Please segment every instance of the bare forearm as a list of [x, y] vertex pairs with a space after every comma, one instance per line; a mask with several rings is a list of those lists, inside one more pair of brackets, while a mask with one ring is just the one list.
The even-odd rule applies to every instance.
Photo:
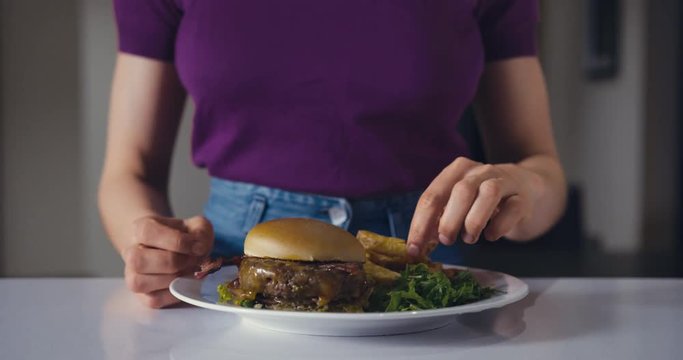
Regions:
[[524, 241], [533, 239], [541, 235], [551, 228], [558, 220], [564, 212], [566, 201], [566, 183], [563, 171], [561, 165], [556, 157], [547, 155], [537, 155], [526, 158], [517, 164], [522, 168], [532, 173], [533, 178], [528, 185], [533, 187], [532, 191], [535, 195], [532, 205], [532, 209], [529, 215], [519, 223], [507, 237], [513, 240]]
[[107, 138], [107, 148], [99, 192], [99, 205], [101, 217], [111, 241], [119, 253], [134, 243], [133, 231], [135, 220], [152, 215], [169, 216], [171, 212], [166, 192], [171, 157], [177, 131], [185, 100], [185, 92], [179, 80], [175, 67], [171, 64], [122, 53], [117, 56], [117, 61], [113, 79]]
[[145, 216], [155, 215], [170, 216], [171, 212], [170, 206], [166, 192], [161, 186], [154, 186], [140, 177], [132, 174], [116, 175], [104, 176], [100, 184], [99, 195], [99, 207], [102, 220], [109, 237], [117, 251], [120, 253], [133, 242], [133, 226], [135, 220]]

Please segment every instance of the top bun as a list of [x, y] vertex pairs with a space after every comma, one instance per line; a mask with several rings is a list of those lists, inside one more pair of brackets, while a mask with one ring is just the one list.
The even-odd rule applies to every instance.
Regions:
[[360, 242], [350, 233], [336, 226], [317, 220], [302, 218], [284, 218], [264, 222], [256, 225], [247, 234], [244, 244], [244, 253], [248, 256], [300, 261], [331, 261], [354, 262], [365, 262], [365, 251]]

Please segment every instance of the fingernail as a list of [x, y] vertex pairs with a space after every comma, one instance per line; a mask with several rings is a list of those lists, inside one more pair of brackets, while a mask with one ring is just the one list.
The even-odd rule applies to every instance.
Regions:
[[450, 239], [446, 236], [442, 234], [439, 234], [439, 238], [440, 242], [444, 244], [449, 245], [452, 243], [451, 239]]
[[468, 233], [464, 233], [461, 235], [464, 242], [470, 244], [474, 243], [474, 238]]
[[195, 243], [192, 248], [192, 252], [196, 255], [204, 255], [205, 249], [205, 247], [203, 243]]
[[407, 253], [412, 257], [417, 257], [421, 254], [420, 253], [419, 247], [414, 244], [410, 244], [407, 249]]

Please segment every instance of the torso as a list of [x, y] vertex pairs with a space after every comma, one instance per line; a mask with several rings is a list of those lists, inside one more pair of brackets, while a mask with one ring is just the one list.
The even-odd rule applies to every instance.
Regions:
[[456, 157], [466, 153], [466, 145], [456, 131], [457, 121], [474, 96], [484, 61], [482, 41], [474, 11], [474, 1], [368, 0], [254, 0], [250, 1], [216, 0], [181, 0], [184, 13], [177, 35], [175, 61], [182, 80], [196, 106], [193, 140], [193, 159], [198, 165], [207, 167], [213, 176], [291, 190], [350, 197], [363, 197], [414, 190], [424, 187], [445, 166]]

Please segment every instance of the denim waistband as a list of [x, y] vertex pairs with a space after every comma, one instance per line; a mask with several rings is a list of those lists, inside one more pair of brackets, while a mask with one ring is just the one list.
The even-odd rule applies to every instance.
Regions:
[[271, 201], [282, 202], [310, 206], [332, 206], [338, 203], [342, 198], [331, 197], [327, 196], [288, 191], [255, 184], [222, 179], [213, 177], [210, 181], [212, 195], [219, 195], [221, 194], [233, 196], [249, 196], [255, 194], [259, 194], [265, 196]]
[[307, 193], [295, 192], [249, 183], [222, 179], [214, 177], [210, 179], [210, 184], [212, 195], [229, 194], [232, 196], [248, 196], [254, 194], [259, 194], [267, 197], [270, 201], [312, 206], [328, 207], [337, 205], [341, 202], [347, 202], [356, 209], [364, 212], [383, 211], [388, 207], [403, 208], [407, 206], [414, 206], [423, 191], [416, 191], [393, 195], [359, 199], [349, 199], [341, 197], [336, 197]]
[[[216, 178], [211, 178], [210, 184], [211, 188], [211, 198], [216, 199], [230, 199], [247, 197], [252, 200], [249, 206], [258, 208], [248, 211], [257, 211], [266, 206], [281, 208], [294, 208], [305, 207], [313, 209], [317, 212], [329, 214], [331, 223], [347, 229], [352, 217], [368, 219], [386, 219], [390, 222], [397, 218], [393, 214], [412, 212], [422, 192], [418, 191], [379, 197], [360, 199], [351, 199], [299, 192], [294, 192], [255, 184]], [[398, 235], [393, 230], [391, 235]]]

